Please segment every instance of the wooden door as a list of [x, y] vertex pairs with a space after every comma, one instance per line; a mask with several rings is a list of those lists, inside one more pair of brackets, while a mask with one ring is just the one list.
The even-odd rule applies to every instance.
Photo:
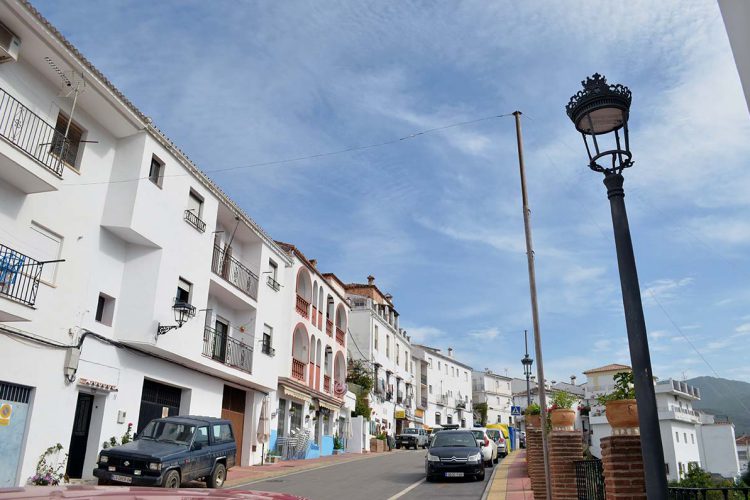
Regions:
[[242, 462], [242, 449], [243, 435], [245, 416], [245, 405], [246, 391], [225, 385], [224, 388], [221, 417], [231, 422], [233, 428], [237, 450], [236, 460], [239, 465], [247, 465]]

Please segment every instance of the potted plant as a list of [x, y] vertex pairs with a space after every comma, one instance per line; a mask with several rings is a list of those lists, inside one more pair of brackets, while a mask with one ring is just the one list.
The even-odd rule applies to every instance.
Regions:
[[550, 410], [550, 417], [551, 425], [553, 430], [573, 430], [575, 419], [575, 412], [572, 408], [573, 403], [576, 401], [576, 397], [572, 394], [566, 391], [557, 391], [553, 396], [552, 403]]
[[527, 407], [525, 411], [525, 416], [526, 422], [528, 426], [537, 427], [541, 427], [541, 408], [537, 403], [533, 403]]
[[632, 372], [620, 372], [613, 376], [615, 382], [614, 391], [610, 393], [597, 397], [598, 404], [606, 406], [605, 413], [607, 420], [612, 427], [615, 434], [626, 433], [628, 429], [638, 429], [639, 423]]
[[581, 416], [587, 416], [589, 415], [591, 411], [591, 407], [588, 405], [578, 405], [578, 410]]
[[333, 453], [336, 454], [340, 454], [344, 452], [344, 445], [343, 441], [339, 436], [337, 433], [335, 436], [334, 434], [333, 445], [333, 449], [334, 447]]

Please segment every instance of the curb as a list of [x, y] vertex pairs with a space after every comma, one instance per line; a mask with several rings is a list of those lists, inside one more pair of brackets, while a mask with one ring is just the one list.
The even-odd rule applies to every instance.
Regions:
[[487, 500], [496, 475], [501, 468], [502, 464], [506, 459], [505, 458], [493, 468], [493, 472], [489, 479], [481, 496], [479, 500]]

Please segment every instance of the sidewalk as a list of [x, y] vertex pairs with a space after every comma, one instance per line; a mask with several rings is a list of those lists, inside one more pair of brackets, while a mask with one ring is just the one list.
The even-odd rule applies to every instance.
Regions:
[[[272, 464], [237, 467], [231, 468], [228, 472], [224, 487], [229, 488], [249, 483], [287, 475], [294, 473], [322, 468], [344, 463], [371, 458], [386, 454], [389, 452], [377, 453], [358, 454], [350, 453], [338, 455], [334, 455], [312, 459], [294, 460], [282, 461]], [[398, 453], [394, 451], [389, 453]]]
[[527, 472], [526, 455], [526, 449], [521, 449], [512, 453], [500, 463], [499, 467], [489, 488], [487, 500], [533, 500], [534, 498]]

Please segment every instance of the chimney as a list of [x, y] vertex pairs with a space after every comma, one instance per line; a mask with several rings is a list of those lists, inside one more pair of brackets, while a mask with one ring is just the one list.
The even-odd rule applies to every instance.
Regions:
[[373, 285], [375, 281], [375, 277], [371, 275], [370, 275], [367, 277], [368, 285]]
[[315, 259], [310, 259], [309, 261], [313, 268], [317, 268], [317, 260]]
[[575, 381], [577, 377], [575, 375], [571, 375], [570, 377], [570, 381], [571, 385], [575, 385]]
[[448, 357], [453, 357], [453, 348], [451, 347], [449, 347], [447, 351], [448, 355]]
[[393, 298], [392, 294], [388, 293], [386, 293], [384, 297], [388, 300], [391, 301], [392, 297]]

